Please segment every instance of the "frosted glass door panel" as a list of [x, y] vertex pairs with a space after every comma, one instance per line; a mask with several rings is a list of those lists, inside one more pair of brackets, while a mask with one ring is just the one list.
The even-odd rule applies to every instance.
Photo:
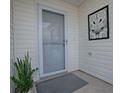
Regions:
[[56, 13], [44, 10], [42, 11], [43, 17], [42, 16], [43, 26], [43, 73], [46, 74], [53, 72], [60, 71], [60, 70], [64, 70], [65, 68], [65, 52], [64, 41], [63, 43], [64, 39], [64, 15], [63, 15]]

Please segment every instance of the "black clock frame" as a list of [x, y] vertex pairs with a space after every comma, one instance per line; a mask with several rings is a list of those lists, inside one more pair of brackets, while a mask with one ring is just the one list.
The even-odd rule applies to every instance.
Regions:
[[[97, 10], [94, 12], [88, 15], [88, 32], [89, 40], [98, 40], [105, 39], [109, 39], [109, 6], [107, 5], [102, 8], [98, 10]], [[90, 38], [90, 20], [89, 20], [91, 15], [92, 15], [104, 9], [107, 8], [106, 14], [107, 16], [106, 15], [107, 19], [107, 37], [100, 38], [96, 38], [94, 39]]]

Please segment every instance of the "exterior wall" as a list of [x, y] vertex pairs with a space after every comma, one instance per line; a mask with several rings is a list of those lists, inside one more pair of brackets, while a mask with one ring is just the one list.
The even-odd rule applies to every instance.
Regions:
[[[112, 50], [113, 35], [112, 37], [113, 30], [112, 23], [112, 12], [113, 14], [112, 7], [112, 0], [85, 0], [81, 6], [80, 7], [76, 7], [70, 4], [65, 3], [63, 0], [14, 0], [14, 7], [13, 14], [14, 20], [13, 18], [14, 24], [14, 29], [10, 31], [11, 36], [10, 40], [11, 48], [11, 59], [13, 60], [14, 59], [14, 55], [12, 54], [15, 54], [15, 58], [18, 57], [22, 58], [26, 52], [28, 50], [32, 61], [32, 64], [34, 68], [39, 67], [38, 58], [38, 32], [37, 25], [38, 27], [37, 18], [37, 3], [43, 4], [50, 7], [68, 12], [68, 71], [72, 71], [76, 70], [80, 68], [81, 70], [93, 75], [106, 81], [110, 83], [112, 83], [113, 80], [112, 75], [113, 70], [112, 65], [113, 65], [112, 58], [113, 48]], [[110, 35], [110, 39], [98, 40], [92, 41], [88, 41], [88, 23], [87, 15], [102, 7], [106, 5], [109, 4], [109, 11]], [[34, 76], [35, 76], [35, 80], [39, 78], [39, 73], [38, 71]], [[12, 74], [14, 73], [12, 69], [11, 70]], [[93, 55], [88, 55], [90, 53]]]
[[[112, 5], [112, 0], [85, 0], [83, 4], [81, 5], [79, 9], [79, 13], [80, 17], [79, 16], [80, 24], [79, 29], [80, 27], [79, 36], [79, 65], [81, 70], [86, 72], [94, 76], [104, 80], [112, 84], [113, 80], [113, 62], [113, 37], [112, 35], [113, 31], [112, 27], [113, 25], [112, 19], [113, 20], [112, 14], [113, 16]], [[107, 5], [108, 5], [109, 5], [109, 19], [110, 39], [99, 40], [89, 41], [88, 38], [88, 14], [89, 14]], [[89, 55], [90, 54], [92, 55]]]
[[[44, 4], [47, 6], [52, 7], [56, 9], [61, 10], [68, 12], [68, 48], [68, 71], [78, 70], [78, 55], [79, 57], [78, 48], [79, 47], [78, 40], [78, 30], [79, 26], [78, 21], [78, 12], [76, 7], [68, 4], [61, 0], [15, 0], [14, 3], [14, 41], [15, 57], [23, 57], [27, 50], [28, 51], [29, 51], [30, 56], [32, 60], [32, 64], [34, 68], [39, 67], [38, 58], [38, 34], [37, 25], [38, 27], [37, 18], [37, 3]], [[35, 79], [38, 79], [39, 77], [39, 72], [37, 72], [35, 76]]]

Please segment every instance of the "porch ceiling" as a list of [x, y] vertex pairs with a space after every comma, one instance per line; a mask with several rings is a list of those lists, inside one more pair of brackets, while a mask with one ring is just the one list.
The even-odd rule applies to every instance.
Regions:
[[84, 0], [63, 0], [66, 2], [77, 6], [81, 5]]

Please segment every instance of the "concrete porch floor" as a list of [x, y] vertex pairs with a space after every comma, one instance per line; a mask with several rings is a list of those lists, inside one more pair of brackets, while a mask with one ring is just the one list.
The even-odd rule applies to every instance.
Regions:
[[96, 78], [81, 71], [74, 71], [73, 74], [74, 74], [80, 78], [88, 82], [89, 83], [85, 86], [73, 92], [74, 93], [113, 93], [113, 86], [101, 80]]

